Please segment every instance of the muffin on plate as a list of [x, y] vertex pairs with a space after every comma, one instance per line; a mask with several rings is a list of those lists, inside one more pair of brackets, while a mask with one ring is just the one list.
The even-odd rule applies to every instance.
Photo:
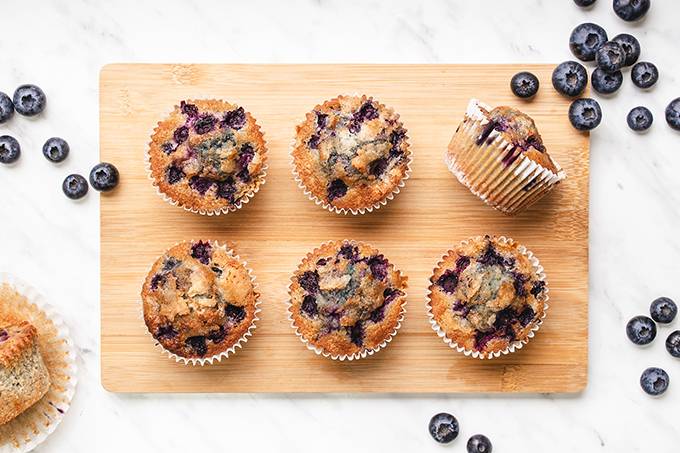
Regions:
[[410, 172], [411, 157], [406, 131], [393, 110], [366, 96], [340, 96], [315, 107], [297, 127], [292, 157], [296, 181], [312, 200], [333, 212], [358, 214], [376, 209], [385, 204], [399, 192]]
[[450, 170], [462, 184], [486, 203], [507, 214], [513, 215], [532, 205], [550, 191], [558, 183], [565, 178], [565, 173], [554, 159], [548, 153], [534, 122], [530, 117], [516, 109], [504, 106], [492, 108], [473, 98], [469, 104], [464, 119], [455, 132], [445, 155], [445, 161]]
[[396, 333], [403, 318], [406, 299], [407, 280], [380, 252], [369, 245], [349, 240], [326, 242], [305, 257], [291, 279], [289, 309], [290, 317], [298, 335], [308, 348], [323, 356], [341, 360], [363, 358], [386, 346]]
[[144, 282], [141, 294], [143, 305], [143, 317], [149, 332], [162, 348], [178, 361], [204, 364], [229, 355], [247, 339], [255, 325], [259, 295], [256, 290], [249, 270], [233, 252], [215, 241], [199, 241], [179, 243], [168, 250], [154, 263]]
[[543, 269], [534, 255], [523, 246], [508, 238], [502, 237], [480, 236], [463, 241], [445, 255], [434, 271], [429, 289], [428, 314], [432, 327], [445, 342], [460, 352], [483, 359], [497, 357], [520, 348], [532, 338], [542, 323], [547, 309], [548, 290]]
[[263, 135], [251, 114], [239, 106], [220, 100], [195, 100], [181, 102], [154, 130], [147, 155], [149, 175], [154, 185], [166, 201], [195, 213], [211, 215], [235, 211], [250, 200], [263, 184], [266, 174], [266, 150]]

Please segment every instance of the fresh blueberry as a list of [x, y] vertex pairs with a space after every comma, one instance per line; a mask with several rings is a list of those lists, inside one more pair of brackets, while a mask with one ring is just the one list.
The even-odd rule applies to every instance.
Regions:
[[86, 179], [82, 176], [78, 174], [72, 174], [67, 176], [64, 180], [62, 185], [62, 189], [65, 195], [69, 198], [74, 200], [79, 199], [83, 197], [87, 194], [88, 190], [88, 184]]
[[616, 72], [622, 68], [626, 60], [626, 54], [622, 47], [617, 42], [609, 41], [597, 50], [596, 55], [596, 63], [599, 68], [608, 73]]
[[643, 372], [640, 378], [640, 384], [643, 390], [649, 395], [656, 396], [663, 394], [668, 388], [670, 379], [667, 373], [662, 369], [654, 367], [650, 367]]
[[4, 123], [13, 117], [15, 111], [13, 102], [7, 94], [0, 92], [0, 124]]
[[19, 159], [21, 153], [21, 149], [19, 144], [17, 140], [11, 136], [7, 135], [2, 135], [4, 136], [0, 136], [0, 163], [5, 164], [9, 164], [13, 163]]
[[631, 77], [633, 82], [637, 87], [645, 89], [649, 88], [655, 84], [660, 76], [657, 67], [653, 63], [647, 62], [638, 62], [633, 67], [631, 71]]
[[467, 446], [467, 453], [492, 453], [492, 445], [489, 439], [485, 436], [481, 434], [476, 434], [471, 437], [468, 441]]
[[38, 86], [27, 84], [18, 87], [14, 93], [13, 98], [13, 102], [17, 113], [26, 116], [34, 116], [42, 112], [46, 105], [47, 100], [43, 91]]
[[602, 112], [598, 102], [590, 98], [582, 98], [574, 101], [569, 108], [569, 119], [574, 128], [578, 130], [585, 131], [591, 130], [597, 127], [600, 123], [602, 119]]
[[588, 7], [593, 5], [596, 1], [597, 0], [574, 0], [574, 1], [577, 6], [584, 7]]
[[536, 94], [539, 88], [539, 80], [534, 74], [524, 71], [526, 72], [520, 72], [514, 75], [511, 80], [511, 91], [517, 96], [521, 98], [531, 98]]
[[653, 122], [653, 116], [650, 110], [643, 106], [639, 106], [632, 109], [629, 113], [627, 117], [627, 121], [628, 125], [632, 130], [640, 132], [646, 130], [650, 128]]
[[665, 344], [667, 350], [673, 357], [680, 358], [680, 330], [676, 330], [671, 333], [667, 338]]
[[670, 102], [665, 111], [666, 120], [669, 126], [675, 130], [680, 131], [680, 97]]
[[659, 323], [667, 324], [673, 321], [677, 314], [678, 308], [674, 301], [666, 297], [659, 297], [653, 301], [650, 307], [650, 313], [653, 320]]
[[629, 34], [623, 33], [614, 37], [611, 41], [619, 44], [625, 53], [626, 57], [625, 59], [624, 66], [630, 66], [636, 63], [640, 55], [641, 51], [641, 47], [639, 41], [633, 36]]
[[457, 437], [459, 433], [459, 425], [457, 420], [453, 415], [446, 413], [439, 413], [432, 417], [429, 423], [429, 431], [434, 440], [440, 443], [449, 443]]
[[593, 72], [591, 78], [591, 83], [594, 90], [601, 94], [611, 94], [617, 91], [621, 86], [623, 82], [623, 75], [621, 71], [616, 71], [612, 73], [608, 73], [597, 67]]
[[60, 138], [56, 137], [52, 137], [45, 142], [42, 149], [43, 155], [50, 161], [56, 163], [61, 162], [66, 159], [69, 153], [70, 149], [68, 143], [64, 140]]
[[592, 23], [583, 23], [574, 28], [570, 36], [569, 43], [569, 47], [576, 58], [583, 61], [594, 61], [597, 50], [608, 41], [608, 37], [606, 31], [599, 25]]
[[631, 342], [637, 345], [646, 345], [650, 343], [655, 339], [657, 332], [656, 325], [652, 319], [646, 316], [639, 315], [633, 318], [627, 323], [626, 329], [626, 333]]
[[625, 21], [635, 21], [641, 19], [648, 11], [651, 5], [651, 0], [613, 0], [613, 9], [618, 16]]
[[116, 167], [110, 163], [102, 162], [93, 167], [89, 175], [89, 181], [93, 188], [98, 191], [109, 191], [113, 189], [118, 185], [119, 179], [119, 173]]
[[552, 83], [554, 88], [560, 93], [566, 96], [573, 97], [580, 95], [585, 90], [587, 83], [588, 75], [584, 66], [574, 61], [566, 61], [557, 66], [554, 70], [552, 76]]

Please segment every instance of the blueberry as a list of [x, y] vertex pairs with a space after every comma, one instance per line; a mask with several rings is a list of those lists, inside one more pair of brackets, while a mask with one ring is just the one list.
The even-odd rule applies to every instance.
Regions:
[[301, 311], [306, 314], [310, 317], [312, 317], [318, 314], [318, 307], [315, 296], [310, 295], [306, 295], [303, 300], [301, 307]]
[[584, 66], [574, 61], [566, 61], [557, 66], [553, 72], [552, 77], [552, 83], [554, 88], [560, 93], [566, 96], [573, 97], [580, 95], [586, 88], [588, 76]]
[[386, 259], [381, 255], [377, 255], [370, 258], [367, 262], [373, 277], [378, 280], [383, 280], [387, 277], [388, 271], [388, 263]]
[[218, 120], [211, 114], [206, 113], [200, 116], [196, 121], [194, 125], [194, 129], [197, 134], [204, 134], [209, 132], [213, 130]]
[[593, 5], [596, 1], [597, 0], [574, 0], [574, 1], [577, 6], [584, 7], [588, 7]]
[[185, 341], [186, 345], [195, 351], [198, 356], [203, 356], [207, 353], [206, 336], [194, 336], [186, 339]]
[[429, 431], [434, 440], [440, 443], [449, 443], [457, 437], [459, 433], [459, 425], [457, 420], [453, 415], [446, 413], [439, 413], [432, 417], [429, 423]]
[[574, 128], [583, 131], [591, 130], [597, 127], [600, 123], [602, 119], [602, 112], [598, 102], [590, 98], [582, 98], [574, 101], [569, 108], [569, 119]]
[[88, 184], [86, 179], [82, 176], [78, 174], [72, 174], [67, 176], [64, 180], [62, 185], [62, 189], [64, 193], [68, 198], [73, 199], [79, 199], [83, 197], [87, 194], [88, 190]]
[[0, 91], [0, 124], [4, 123], [13, 117], [15, 111], [13, 102], [8, 95]]
[[652, 302], [650, 309], [651, 318], [658, 323], [667, 324], [672, 322], [676, 316], [678, 311], [678, 308], [674, 301], [666, 297], [659, 297]]
[[665, 111], [666, 120], [669, 126], [674, 129], [680, 131], [680, 97], [670, 102]]
[[606, 72], [610, 73], [615, 72], [622, 68], [626, 60], [626, 53], [618, 43], [611, 41], [609, 41], [599, 48], [596, 53], [596, 63], [599, 68]]
[[103, 162], [94, 166], [90, 172], [89, 177], [89, 182], [94, 189], [98, 191], [109, 191], [113, 189], [118, 185], [119, 179], [119, 173], [116, 167], [109, 163]]
[[640, 42], [633, 36], [629, 34], [623, 33], [614, 37], [611, 41], [619, 44], [625, 53], [626, 57], [625, 59], [624, 66], [630, 66], [637, 62], [641, 52]]
[[492, 453], [492, 445], [489, 439], [485, 436], [481, 434], [477, 434], [470, 437], [467, 444], [467, 453]]
[[670, 380], [668, 374], [662, 369], [654, 367], [650, 367], [643, 372], [640, 378], [640, 384], [643, 390], [649, 395], [656, 396], [663, 394], [667, 390]]
[[9, 164], [13, 163], [19, 159], [21, 152], [20, 145], [16, 139], [8, 135], [0, 136], [0, 163], [5, 164]]
[[69, 153], [70, 149], [68, 143], [64, 140], [60, 138], [56, 137], [52, 137], [45, 142], [42, 149], [43, 154], [49, 161], [57, 163], [62, 161], [66, 159]]
[[184, 172], [178, 167], [173, 164], [167, 168], [166, 173], [166, 179], [169, 184], [175, 184], [181, 180], [186, 176]]
[[569, 43], [569, 47], [576, 58], [583, 61], [591, 61], [595, 59], [596, 51], [608, 41], [607, 32], [600, 26], [593, 23], [583, 23], [574, 28], [570, 36]]
[[617, 91], [621, 87], [623, 80], [623, 75], [621, 71], [616, 71], [609, 74], [600, 68], [596, 68], [593, 72], [591, 78], [591, 83], [594, 90], [601, 94], [611, 94]]
[[676, 330], [671, 333], [667, 338], [665, 344], [667, 350], [673, 357], [680, 358], [680, 330]]
[[455, 270], [449, 269], [442, 274], [437, 281], [437, 284], [441, 287], [443, 291], [450, 294], [454, 293], [458, 283], [459, 279], [458, 272]]
[[539, 80], [534, 74], [524, 71], [526, 72], [519, 72], [512, 77], [510, 85], [513, 94], [521, 98], [531, 98], [536, 94], [539, 88]]
[[635, 21], [641, 19], [648, 11], [651, 5], [651, 0], [613, 0], [613, 8], [615, 13], [622, 19], [626, 21]]
[[631, 342], [637, 345], [646, 345], [650, 343], [656, 338], [657, 331], [656, 325], [652, 319], [646, 316], [639, 315], [633, 318], [627, 323], [626, 329], [626, 333]]
[[312, 295], [316, 294], [319, 290], [319, 275], [317, 271], [305, 271], [298, 279], [300, 286]]
[[43, 91], [38, 86], [27, 84], [18, 87], [14, 93], [13, 98], [13, 102], [17, 113], [26, 116], [34, 116], [42, 112], [46, 105], [47, 100]]
[[197, 242], [192, 244], [190, 256], [196, 259], [204, 265], [208, 265], [211, 259], [212, 255], [212, 247], [210, 243], [200, 240]]
[[241, 107], [239, 107], [232, 111], [227, 112], [224, 117], [221, 123], [222, 127], [227, 126], [233, 129], [238, 130], [242, 128], [245, 124], [246, 120], [245, 110]]
[[244, 307], [231, 304], [227, 304], [225, 308], [225, 314], [227, 318], [235, 323], [239, 323], [246, 318], [246, 310]]
[[351, 342], [355, 345], [359, 347], [363, 347], [364, 331], [363, 325], [361, 321], [360, 321], [353, 326], [349, 327], [348, 332]]
[[633, 67], [631, 71], [631, 77], [633, 82], [637, 87], [645, 89], [649, 88], [655, 84], [660, 76], [657, 67], [653, 63], [647, 62], [638, 62]]
[[643, 106], [639, 106], [632, 109], [629, 113], [627, 117], [627, 121], [628, 125], [632, 130], [637, 131], [644, 131], [648, 129], [652, 126], [653, 120], [653, 116], [650, 110]]
[[328, 187], [327, 192], [327, 196], [329, 203], [336, 199], [343, 197], [347, 193], [348, 187], [344, 181], [340, 179], [336, 179], [331, 182]]

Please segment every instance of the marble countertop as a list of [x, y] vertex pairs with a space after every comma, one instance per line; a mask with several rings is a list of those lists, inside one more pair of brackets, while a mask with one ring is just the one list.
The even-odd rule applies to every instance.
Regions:
[[[0, 269], [14, 273], [40, 289], [63, 314], [79, 347], [80, 384], [70, 413], [39, 452], [198, 451], [246, 450], [261, 451], [440, 451], [427, 432], [427, 420], [438, 411], [454, 412], [462, 426], [461, 435], [449, 451], [464, 451], [467, 438], [478, 431], [490, 436], [497, 452], [549, 451], [554, 452], [677, 452], [680, 435], [677, 410], [680, 405], [680, 362], [667, 355], [662, 342], [671, 329], [663, 328], [652, 347], [641, 351], [625, 339], [624, 324], [631, 316], [646, 312], [651, 299], [664, 294], [680, 301], [680, 240], [677, 235], [680, 217], [680, 135], [666, 126], [662, 113], [667, 103], [680, 95], [680, 62], [678, 55], [680, 8], [676, 0], [654, 0], [649, 16], [640, 24], [630, 25], [615, 17], [609, 0], [599, 0], [593, 10], [583, 12], [569, 0], [343, 1], [318, 0], [225, 2], [123, 0], [116, 2], [3, 0], [0, 24], [0, 91], [11, 92], [21, 83], [36, 83], [46, 91], [50, 104], [40, 119], [15, 118], [0, 129], [19, 138], [24, 152], [19, 165], [0, 169]], [[603, 123], [592, 135], [591, 158], [590, 271], [590, 350], [589, 385], [583, 393], [569, 396], [539, 395], [518, 396], [462, 395], [400, 396], [313, 395], [120, 395], [104, 392], [99, 381], [99, 198], [94, 192], [75, 204], [60, 193], [61, 180], [70, 172], [86, 173], [98, 161], [98, 77], [101, 66], [111, 62], [497, 63], [554, 63], [572, 58], [567, 45], [570, 29], [585, 20], [602, 24], [612, 36], [624, 31], [636, 35], [643, 45], [642, 58], [658, 64], [661, 80], [651, 92], [638, 92], [627, 77], [617, 96], [600, 100], [605, 115]], [[639, 374], [648, 366], [661, 366], [671, 374], [671, 387], [664, 397], [653, 400], [639, 389]], [[55, 134], [69, 140], [72, 155], [57, 170], [40, 155], [43, 140]], [[649, 134], [637, 135], [626, 128], [625, 114], [635, 105], [647, 105], [657, 120]]]

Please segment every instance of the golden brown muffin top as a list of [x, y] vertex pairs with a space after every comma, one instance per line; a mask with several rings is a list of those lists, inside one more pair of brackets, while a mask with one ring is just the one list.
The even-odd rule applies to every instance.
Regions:
[[20, 358], [25, 351], [33, 346], [37, 336], [37, 330], [33, 325], [26, 321], [18, 321], [6, 319], [0, 321], [0, 364], [4, 367], [10, 367]]

